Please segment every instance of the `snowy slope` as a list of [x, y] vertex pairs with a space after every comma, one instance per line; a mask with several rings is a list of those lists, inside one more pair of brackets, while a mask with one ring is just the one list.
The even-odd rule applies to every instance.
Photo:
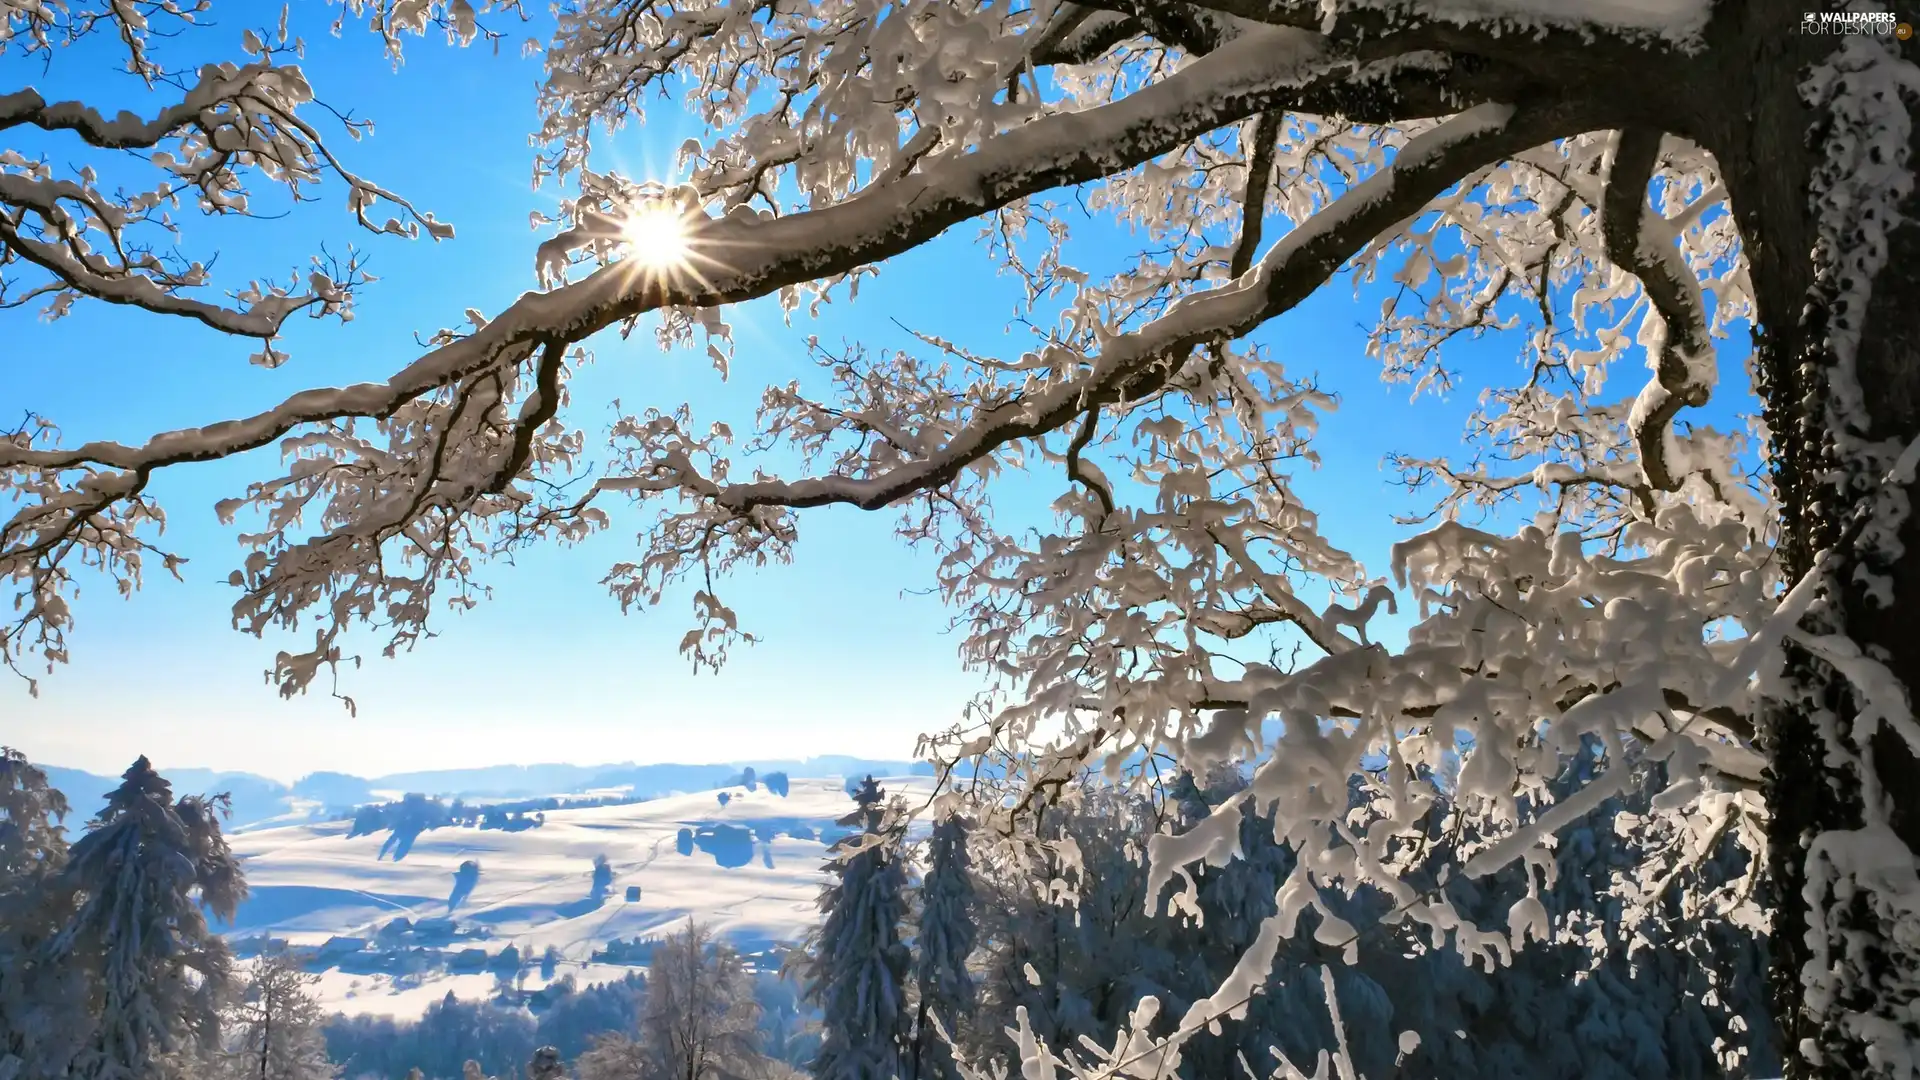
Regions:
[[[568, 962], [562, 969], [590, 981], [618, 977], [625, 969], [587, 963], [593, 951], [614, 939], [652, 938], [671, 931], [693, 916], [747, 953], [799, 939], [814, 922], [826, 847], [819, 835], [852, 808], [841, 779], [793, 780], [787, 796], [735, 787], [724, 807], [712, 791], [633, 804], [547, 812], [544, 826], [520, 832], [453, 827], [421, 832], [401, 860], [380, 857], [387, 833], [347, 838], [349, 822], [326, 822], [248, 832], [231, 838], [252, 893], [227, 932], [232, 939], [266, 935], [313, 947], [337, 936], [365, 939], [369, 953], [381, 950], [377, 933], [396, 918], [419, 921], [446, 917], [455, 871], [465, 859], [481, 862], [481, 878], [450, 916], [464, 936], [441, 950], [484, 949], [490, 959], [510, 945], [535, 958], [551, 944]], [[320, 984], [328, 1006], [346, 1011], [413, 1015], [451, 989], [462, 996], [484, 996], [493, 979], [488, 974], [430, 970], [412, 979], [380, 971], [364, 956], [333, 965]], [[613, 888], [603, 902], [590, 898], [591, 863], [603, 853], [615, 869]], [[924, 799], [932, 788], [929, 777], [883, 780], [888, 792]], [[683, 830], [694, 835], [691, 853], [683, 853]], [[625, 900], [629, 885], [642, 889], [637, 903]]]

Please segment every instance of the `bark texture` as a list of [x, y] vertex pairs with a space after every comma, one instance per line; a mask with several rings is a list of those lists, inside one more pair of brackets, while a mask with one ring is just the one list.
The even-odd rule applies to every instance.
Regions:
[[[1920, 683], [1920, 634], [1912, 625], [1920, 600], [1920, 517], [1909, 514], [1897, 533], [1905, 553], [1891, 560], [1863, 550], [1849, 524], [1880, 491], [1837, 444], [1828, 411], [1837, 356], [1829, 331], [1843, 272], [1815, 253], [1819, 232], [1810, 188], [1833, 130], [1801, 97], [1803, 74], [1843, 39], [1798, 34], [1795, 5], [1762, 2], [1724, 11], [1715, 69], [1744, 79], [1746, 94], [1722, 93], [1720, 116], [1706, 121], [1712, 148], [1725, 167], [1751, 265], [1759, 314], [1754, 351], [1781, 521], [1778, 549], [1785, 578], [1797, 581], [1830, 548], [1832, 596], [1802, 627], [1817, 634], [1844, 634], [1883, 662], [1906, 688]], [[1856, 725], [1861, 706], [1855, 690], [1828, 666], [1802, 649], [1789, 649], [1784, 694], [1766, 701], [1760, 731], [1771, 764], [1768, 785], [1774, 1005], [1790, 1080], [1828, 1080], [1884, 1074], [1863, 1040], [1842, 1023], [1846, 1013], [1912, 1016], [1917, 943], [1896, 941], [1896, 929], [1861, 891], [1840, 896], [1809, 868], [1810, 845], [1821, 833], [1854, 831], [1865, 825], [1868, 793], [1881, 792], [1893, 830], [1910, 853], [1920, 852], [1920, 767], [1904, 741], [1883, 725]], [[1871, 421], [1868, 438], [1904, 445], [1920, 435], [1920, 199], [1909, 198], [1873, 286], [1855, 362]], [[1868, 569], [1891, 581], [1892, 604], [1872, 598], [1855, 573]], [[1844, 992], [1810, 1006], [1808, 988], [1830, 975]], [[1906, 1023], [1908, 1048], [1920, 1050], [1920, 1024]], [[1915, 41], [1901, 46], [1904, 59], [1915, 60]]]

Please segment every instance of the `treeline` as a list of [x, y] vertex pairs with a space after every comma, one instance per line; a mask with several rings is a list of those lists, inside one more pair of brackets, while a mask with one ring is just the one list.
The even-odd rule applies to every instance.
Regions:
[[414, 1022], [385, 1017], [337, 1017], [324, 1027], [327, 1046], [344, 1080], [483, 1080], [487, 1077], [592, 1080], [671, 1080], [688, 1077], [725, 1077], [779, 1080], [804, 1076], [793, 1065], [814, 1053], [814, 1032], [791, 986], [777, 976], [751, 973], [735, 951], [714, 940], [708, 930], [691, 923], [656, 944], [645, 976], [635, 972], [619, 982], [579, 989], [565, 976], [534, 997], [539, 1013], [447, 996]]
[[[368, 804], [334, 812], [328, 820], [353, 822], [348, 837], [373, 834], [389, 830], [397, 834], [416, 833], [444, 827], [465, 827], [519, 831], [544, 825], [544, 812], [635, 804], [656, 800], [659, 795], [555, 796], [471, 805], [459, 797], [449, 801], [419, 793], [407, 793], [402, 799]], [[772, 772], [759, 776], [749, 767], [725, 780], [719, 787], [743, 787], [752, 792], [762, 786], [782, 798], [788, 794], [790, 782], [785, 772]]]
[[563, 976], [537, 997], [543, 1007], [537, 1017], [522, 1008], [504, 1009], [485, 1001], [457, 999], [452, 993], [430, 1005], [418, 1020], [397, 1020], [389, 1016], [335, 1016], [322, 1025], [328, 1056], [341, 1067], [343, 1080], [401, 1080], [416, 1067], [428, 1078], [459, 1080], [469, 1059], [491, 1074], [516, 1074], [540, 1046], [554, 1046], [568, 1061], [588, 1049], [596, 1035], [637, 1028], [645, 996], [645, 977], [635, 972], [618, 981], [580, 988], [571, 975]]
[[559, 810], [636, 804], [652, 798], [639, 796], [551, 797], [500, 803], [470, 804], [457, 798], [450, 802], [417, 793], [409, 793], [399, 800], [361, 805], [349, 811], [339, 811], [330, 819], [352, 821], [348, 837], [372, 834], [389, 830], [399, 833], [416, 833], [444, 827], [468, 827], [517, 831], [544, 825], [544, 813]]
[[[449, 801], [419, 793], [408, 793], [399, 800], [364, 804], [353, 809], [335, 812], [331, 820], [352, 822], [347, 837], [389, 833], [379, 855], [403, 860], [421, 833], [448, 827], [463, 827], [517, 832], [543, 827], [547, 811], [626, 805], [655, 800], [656, 795], [598, 796], [573, 798], [558, 796], [472, 805], [459, 798]], [[772, 772], [758, 777], [750, 766], [723, 781], [722, 787], [743, 787], [750, 791], [763, 787], [784, 798], [791, 782], [785, 772]], [[719, 800], [724, 807], [730, 794], [722, 790]]]
[[723, 788], [742, 787], [749, 791], [753, 791], [763, 785], [772, 793], [781, 797], [786, 797], [790, 789], [790, 779], [785, 771], [774, 771], [759, 775], [752, 766], [745, 766], [742, 771], [731, 776], [718, 786]]
[[[1663, 783], [1659, 769], [1648, 769], [1642, 783], [1561, 832], [1553, 869], [1522, 866], [1480, 880], [1443, 876], [1441, 869], [1478, 836], [1471, 813], [1437, 806], [1427, 836], [1409, 837], [1408, 853], [1467, 920], [1461, 935], [1499, 926], [1470, 961], [1451, 939], [1398, 921], [1395, 900], [1372, 890], [1312, 889], [1324, 916], [1305, 910], [1243, 1013], [1182, 1046], [1177, 1075], [1199, 1080], [1272, 1073], [1277, 1049], [1306, 1068], [1337, 1045], [1321, 973], [1329, 970], [1355, 1072], [1372, 1077], [1497, 1080], [1688, 1080], [1779, 1075], [1766, 1005], [1766, 947], [1760, 929], [1717, 920], [1697, 898], [1740, 875], [1746, 855], [1728, 839], [1676, 871], [1651, 920], [1628, 919], [1613, 886], [1619, 872], [1674, 854], [1633, 838]], [[1046, 806], [1024, 846], [973, 839], [959, 816], [940, 823], [919, 852], [906, 846], [900, 808], [886, 806], [871, 779], [856, 793], [858, 833], [838, 844], [822, 920], [804, 963], [810, 997], [823, 1011], [823, 1045], [810, 1064], [815, 1080], [849, 1080], [890, 1075], [929, 1080], [957, 1078], [953, 1055], [984, 1068], [1022, 1072], [1009, 1035], [1023, 1010], [1029, 1028], [1055, 1050], [1084, 1055], [1088, 1042], [1110, 1048], [1145, 995], [1161, 1003], [1147, 1030], [1166, 1037], [1192, 1003], [1213, 993], [1249, 948], [1298, 870], [1267, 814], [1238, 808], [1240, 859], [1192, 871], [1196, 908], [1185, 918], [1164, 913], [1166, 897], [1150, 897], [1143, 853], [1148, 838], [1164, 829], [1181, 832], [1210, 816], [1247, 785], [1239, 770], [1225, 769], [1203, 781], [1183, 775], [1159, 790], [1135, 794], [1086, 782]], [[1540, 905], [1546, 944], [1507, 940], [1506, 915], [1522, 902]], [[1356, 821], [1365, 819], [1366, 788], [1351, 786]], [[1560, 779], [1561, 795], [1587, 779], [1575, 769]]]
[[[869, 778], [859, 785], [820, 898], [822, 922], [789, 963], [806, 1001], [694, 925], [652, 947], [647, 972], [595, 990], [564, 980], [510, 1007], [443, 999], [418, 1021], [320, 1019], [309, 976], [288, 952], [265, 956], [240, 973], [206, 916], [230, 919], [247, 887], [220, 831], [218, 798], [179, 796], [141, 758], [71, 846], [65, 837], [66, 802], [20, 754], [0, 748], [0, 1076], [13, 1080], [381, 1080], [516, 1077], [640, 1080], [671, 1076], [785, 1077], [802, 1062], [816, 1080], [957, 1080], [963, 1061], [987, 1072], [1022, 1072], [1007, 1031], [1022, 1026], [1059, 1052], [1113, 1044], [1125, 1024], [1166, 1036], [1188, 1007], [1220, 986], [1285, 895], [1309, 901], [1245, 1006], [1181, 1047], [1174, 1073], [1189, 1080], [1271, 1073], [1277, 1052], [1307, 1064], [1344, 1041], [1357, 1075], [1414, 1080], [1609, 1080], [1767, 1076], [1780, 1068], [1765, 1004], [1766, 950], [1759, 928], [1720, 921], [1702, 898], [1743, 875], [1745, 854], [1727, 837], [1694, 849], [1642, 831], [1665, 779], [1657, 766], [1559, 835], [1550, 865], [1526, 863], [1479, 880], [1444, 875], [1481, 836], [1474, 815], [1442, 801], [1405, 840], [1406, 875], [1449, 899], [1464, 922], [1439, 934], [1398, 920], [1404, 901], [1364, 890], [1351, 897], [1306, 879], [1236, 769], [1135, 792], [1089, 781], [1052, 796], [1017, 837], [980, 838], [962, 813], [944, 817], [919, 845], [908, 843], [905, 808]], [[1162, 914], [1167, 896], [1150, 896], [1142, 853], [1154, 834], [1185, 831], [1222, 813], [1238, 814], [1238, 858], [1188, 870], [1185, 916]], [[1659, 896], [1616, 896], [1616, 882], [1652, 859], [1674, 864]], [[1595, 762], [1582, 758], [1558, 782], [1557, 797], [1584, 785]], [[1530, 945], [1504, 931], [1508, 913], [1525, 910], [1535, 938]], [[1367, 785], [1351, 783], [1352, 828], [1367, 821]], [[1159, 1000], [1157, 1015], [1135, 1011], [1145, 996]]]

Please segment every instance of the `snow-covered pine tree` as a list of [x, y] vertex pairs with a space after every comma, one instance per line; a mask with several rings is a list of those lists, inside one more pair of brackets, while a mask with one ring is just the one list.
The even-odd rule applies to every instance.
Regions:
[[919, 886], [912, 966], [914, 1009], [910, 1031], [909, 1080], [957, 1080], [950, 1044], [937, 1033], [929, 1015], [936, 1016], [949, 1035], [954, 1037], [973, 1012], [976, 990], [968, 964], [977, 939], [975, 903], [967, 820], [956, 811], [936, 822], [927, 843], [927, 867]]
[[904, 995], [909, 955], [899, 936], [904, 913], [905, 872], [899, 854], [899, 822], [889, 810], [881, 787], [870, 774], [853, 791], [856, 808], [838, 823], [859, 830], [835, 843], [827, 868], [835, 879], [822, 889], [819, 906], [824, 918], [811, 939], [804, 966], [808, 997], [822, 1012], [822, 1042], [812, 1070], [817, 1080], [893, 1080], [902, 1075], [908, 1035]]
[[49, 785], [47, 775], [12, 748], [0, 747], [0, 1076], [27, 1080], [60, 1074], [79, 1047], [79, 1037], [86, 1029], [82, 982], [70, 966], [48, 963], [40, 951], [72, 912], [73, 893], [59, 886], [59, 876], [67, 861], [68, 848], [61, 822], [70, 810], [63, 794]]
[[[1291, 851], [1274, 840], [1272, 815], [1234, 801], [1249, 785], [1241, 764], [1222, 761], [1199, 779], [1183, 769], [1167, 787], [1172, 832], [1185, 832], [1219, 812], [1239, 816], [1239, 857], [1220, 867], [1202, 866], [1191, 869], [1196, 885], [1198, 918], [1181, 921], [1168, 932], [1168, 946], [1180, 959], [1178, 989], [1190, 999], [1205, 996], [1226, 979], [1243, 953], [1255, 944], [1263, 921], [1276, 911], [1276, 895], [1296, 869]], [[1270, 1048], [1277, 1047], [1291, 1059], [1309, 1061], [1334, 1043], [1319, 967], [1341, 951], [1315, 941], [1318, 918], [1310, 913], [1280, 950], [1259, 994], [1247, 1001], [1243, 1017], [1220, 1019], [1220, 1031], [1181, 1047], [1184, 1075], [1200, 1077], [1239, 1075], [1239, 1059], [1271, 1065]], [[1394, 1056], [1388, 996], [1370, 965], [1378, 948], [1365, 952], [1354, 965], [1335, 964], [1334, 976], [1345, 1022], [1353, 1043], [1352, 1061], [1367, 1075], [1387, 1075]], [[1339, 905], [1345, 898], [1331, 893], [1322, 898], [1328, 905]]]
[[222, 1080], [333, 1080], [341, 1071], [329, 1061], [323, 1032], [321, 1008], [312, 990], [318, 978], [306, 972], [292, 954], [283, 949], [260, 956], [246, 973], [233, 1001], [224, 1011]]
[[62, 822], [71, 810], [64, 795], [50, 785], [46, 773], [29, 761], [20, 750], [0, 745], [0, 896], [21, 892], [64, 865], [67, 848]]
[[[1472, 922], [1446, 943], [1386, 919], [1395, 902], [1378, 892], [1319, 890], [1318, 901], [1345, 925], [1327, 925], [1323, 914], [1305, 911], [1240, 1020], [1228, 1017], [1180, 1047], [1179, 1077], [1244, 1076], [1238, 1061], [1271, 1067], [1270, 1046], [1306, 1063], [1335, 1045], [1320, 968], [1330, 964], [1354, 1065], [1361, 1075], [1406, 1080], [1582, 1080], [1650, 1076], [1690, 1079], [1777, 1075], [1778, 1057], [1767, 1044], [1761, 988], [1767, 955], [1755, 929], [1721, 922], [1711, 894], [1744, 881], [1743, 852], [1725, 836], [1709, 851], [1646, 830], [1661, 820], [1648, 812], [1665, 782], [1652, 776], [1564, 829], [1552, 880], [1533, 891], [1565, 938], [1515, 951], [1501, 925], [1529, 891], [1526, 868], [1516, 866], [1481, 880], [1451, 879], [1445, 890]], [[1194, 868], [1199, 921], [1148, 917], [1140, 903], [1148, 870], [1125, 850], [1149, 838], [1157, 826], [1143, 799], [1109, 788], [1070, 789], [1046, 808], [1039, 839], [1056, 851], [1071, 848], [1082, 869], [1063, 874], [1058, 860], [1011, 867], [983, 852], [983, 1005], [979, 1030], [963, 1045], [976, 1065], [1008, 1054], [1000, 1031], [1025, 1007], [1030, 1030], [1054, 1046], [1111, 1045], [1133, 1000], [1150, 993], [1164, 1004], [1154, 1035], [1226, 978], [1296, 873], [1295, 858], [1274, 839], [1272, 814], [1235, 803], [1246, 782], [1237, 769], [1219, 769], [1200, 783], [1180, 775], [1166, 786], [1165, 810], [1172, 832], [1185, 832], [1218, 812], [1239, 814], [1239, 856], [1223, 866]], [[1427, 824], [1434, 834], [1415, 846], [1414, 880], [1459, 860], [1446, 846], [1481, 843], [1473, 814], [1442, 804]], [[1651, 860], [1673, 864], [1670, 918], [1655, 922], [1626, 920], [1636, 901], [1625, 889]], [[1505, 964], [1467, 963], [1460, 952], [1481, 929], [1510, 954]], [[1067, 876], [1078, 902], [1049, 903], [1034, 886], [1050, 876]], [[1366, 785], [1350, 787], [1353, 821], [1367, 821], [1371, 799]], [[1555, 782], [1565, 791], [1592, 779], [1572, 771]], [[1408, 1029], [1420, 1037], [1413, 1050], [1401, 1053], [1397, 1036]]]
[[1077, 1046], [1083, 1037], [1107, 1044], [1142, 996], [1153, 995], [1175, 1016], [1194, 998], [1182, 987], [1181, 968], [1194, 968], [1195, 953], [1176, 953], [1174, 920], [1153, 918], [1146, 903], [1143, 842], [1155, 829], [1154, 807], [1136, 795], [1104, 785], [1076, 783], [1052, 798], [1020, 854], [989, 846], [977, 877], [982, 890], [981, 999], [977, 1023], [961, 1036], [966, 1054], [977, 1066], [996, 1059], [1018, 1069], [1005, 1034], [1024, 1008], [1031, 1030], [1052, 1046]]
[[61, 882], [80, 897], [76, 910], [49, 945], [50, 959], [75, 965], [87, 976], [92, 1030], [72, 1069], [77, 1080], [146, 1080], [158, 1055], [188, 1044], [212, 1048], [220, 1036], [219, 1007], [232, 985], [231, 957], [223, 941], [208, 928], [205, 911], [230, 920], [245, 892], [241, 871], [222, 838], [216, 811], [221, 800], [187, 796], [174, 803], [170, 786], [142, 756], [122, 775], [123, 783], [108, 796], [105, 807], [71, 849]]
[[[1459, 936], [1494, 928], [1482, 947], [1511, 954], [1499, 965], [1463, 963], [1458, 947], [1435, 943], [1423, 933], [1402, 938], [1414, 960], [1401, 978], [1387, 978], [1399, 1023], [1422, 1032], [1422, 1045], [1400, 1071], [1411, 1080], [1471, 1075], [1489, 1080], [1623, 1080], [1654, 1075], [1682, 1080], [1780, 1075], [1780, 1053], [1767, 1029], [1765, 979], [1768, 957], [1764, 926], [1728, 922], [1715, 893], [1745, 886], [1748, 855], [1727, 835], [1673, 836], [1652, 808], [1669, 783], [1662, 770], [1625, 755], [1613, 766], [1635, 770], [1636, 781], [1563, 829], [1553, 856], [1478, 879], [1450, 878], [1444, 889], [1466, 922]], [[1442, 802], [1431, 825], [1434, 845], [1484, 843], [1479, 815]], [[1591, 754], [1575, 758], [1553, 785], [1557, 797], [1591, 782], [1599, 766]], [[1530, 935], [1549, 939], [1519, 949], [1521, 939], [1498, 930], [1513, 911], [1532, 909]], [[1635, 881], [1657, 880], [1662, 895], [1643, 897]], [[1435, 851], [1433, 866], [1447, 866], [1453, 854]]]
[[1035, 1031], [1057, 1046], [1060, 1026], [1055, 1021], [1055, 996], [1060, 985], [1062, 953], [1055, 912], [1037, 887], [1035, 867], [1014, 848], [1004, 845], [985, 845], [975, 878], [984, 898], [979, 910], [980, 959], [979, 998], [974, 1025], [952, 1033], [962, 1040], [965, 1056], [977, 1067], [1010, 1051], [1003, 1034], [1014, 1022], [1017, 1013], [1024, 1008]]

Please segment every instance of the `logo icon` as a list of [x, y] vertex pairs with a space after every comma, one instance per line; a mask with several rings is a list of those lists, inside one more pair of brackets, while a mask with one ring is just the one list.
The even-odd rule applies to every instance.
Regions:
[[1909, 40], [1913, 34], [1912, 24], [1897, 22], [1894, 13], [1882, 11], [1829, 10], [1803, 11], [1800, 27], [1801, 34], [1845, 36], [1894, 36], [1901, 40]]

